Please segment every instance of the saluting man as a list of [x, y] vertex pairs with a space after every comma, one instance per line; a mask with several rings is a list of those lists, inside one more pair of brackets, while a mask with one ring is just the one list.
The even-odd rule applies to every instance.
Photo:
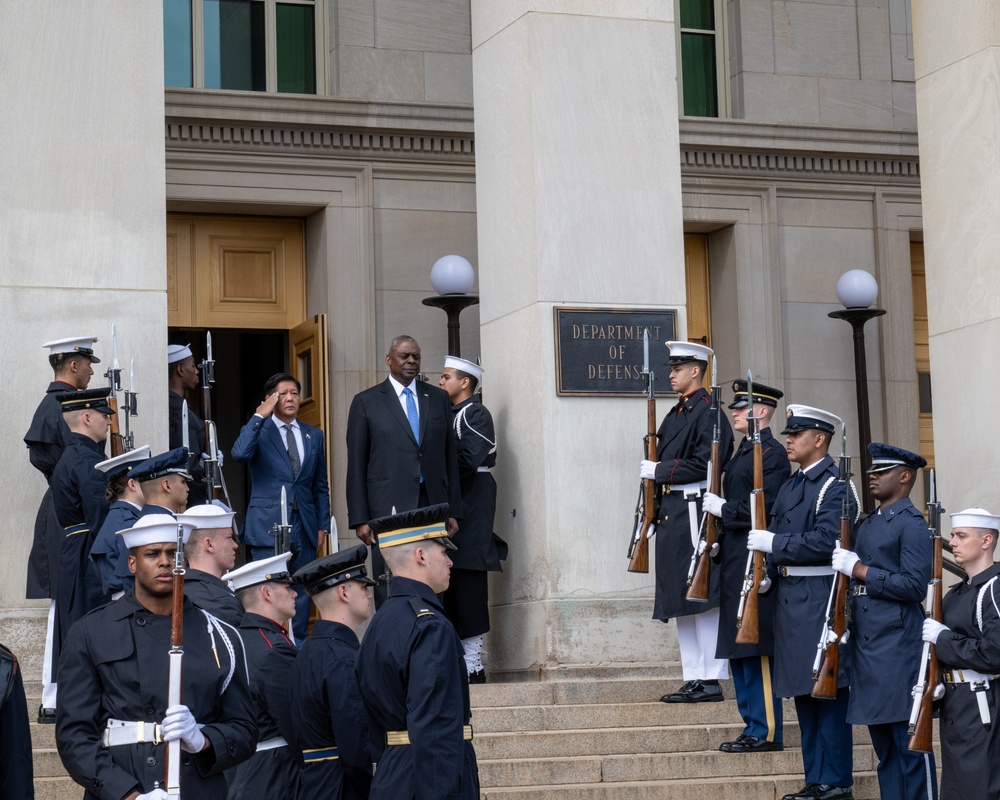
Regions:
[[844, 492], [851, 491], [850, 520], [855, 521], [857, 501], [851, 488], [838, 480], [839, 470], [827, 452], [834, 433], [843, 422], [836, 415], [818, 408], [790, 403], [784, 434], [789, 460], [799, 465], [799, 470], [781, 486], [772, 508], [769, 530], [751, 529], [747, 549], [771, 554], [769, 561], [776, 567], [774, 634], [775, 635], [774, 693], [794, 698], [802, 742], [801, 746], [807, 784], [799, 792], [785, 795], [782, 800], [850, 800], [853, 796], [853, 749], [851, 726], [845, 721], [848, 701], [847, 656], [842, 647], [836, 700], [812, 698], [812, 670], [818, 641], [824, 629], [834, 572], [830, 559], [838, 538]]
[[[701, 387], [709, 360], [715, 352], [704, 345], [671, 341], [666, 343], [669, 350], [670, 386], [679, 396], [678, 402], [665, 416], [658, 430], [657, 462], [642, 460], [640, 467], [640, 479], [656, 479], [658, 504], [655, 515], [657, 528], [655, 558], [656, 582], [653, 618], [666, 622], [676, 617], [684, 684], [678, 691], [661, 697], [662, 702], [679, 703], [723, 701], [719, 680], [728, 677], [727, 661], [716, 657], [719, 622], [719, 572], [713, 570], [708, 603], [699, 603], [686, 600], [688, 571], [699, 534], [702, 495], [707, 488], [707, 468], [711, 455], [714, 420], [711, 412], [711, 396]], [[720, 426], [720, 457], [724, 468], [732, 452], [734, 434], [724, 419]]]
[[903, 800], [931, 800], [937, 796], [934, 755], [909, 751], [908, 721], [912, 704], [911, 687], [916, 683], [922, 649], [920, 633], [924, 617], [922, 606], [932, 568], [932, 547], [926, 520], [909, 499], [918, 471], [928, 463], [921, 455], [884, 443], [871, 443], [868, 448], [872, 460], [868, 475], [870, 491], [880, 508], [859, 525], [851, 550], [834, 549], [832, 567], [851, 579], [850, 631], [851, 680], [847, 719], [851, 725], [867, 724], [878, 759], [878, 777], [882, 797]]
[[721, 743], [721, 752], [745, 753], [784, 749], [781, 700], [773, 691], [774, 634], [773, 630], [774, 592], [764, 594], [759, 597], [759, 640], [757, 644], [736, 644], [737, 617], [747, 562], [747, 539], [751, 526], [751, 494], [754, 488], [754, 443], [750, 435], [749, 422], [760, 431], [763, 466], [765, 507], [769, 516], [777, 493], [789, 474], [789, 461], [785, 450], [771, 433], [770, 422], [778, 402], [784, 396], [781, 391], [754, 381], [753, 404], [749, 403], [747, 380], [738, 380], [733, 383], [734, 401], [731, 406], [734, 430], [745, 435], [726, 467], [722, 485], [725, 499], [709, 492], [704, 497], [704, 509], [721, 519], [720, 552], [721, 567], [720, 588], [720, 625], [716, 657], [729, 659], [738, 708], [745, 725], [743, 733], [734, 741]]
[[950, 545], [956, 562], [966, 570], [967, 579], [953, 586], [943, 599], [943, 624], [929, 618], [923, 624], [923, 639], [935, 644], [946, 685], [941, 707], [940, 730], [942, 762], [941, 800], [1000, 799], [1000, 720], [1000, 588], [996, 587], [1000, 565], [993, 562], [1000, 526], [1000, 517], [982, 508], [972, 508], [950, 515], [952, 526]]

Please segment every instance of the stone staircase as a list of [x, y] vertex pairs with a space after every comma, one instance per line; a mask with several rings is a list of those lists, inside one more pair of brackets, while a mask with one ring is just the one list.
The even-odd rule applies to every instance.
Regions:
[[[803, 784], [799, 735], [790, 701], [784, 708], [786, 749], [781, 753], [720, 754], [718, 744], [735, 738], [742, 730], [730, 685], [724, 684], [727, 702], [689, 705], [665, 705], [657, 697], [680, 684], [679, 670], [670, 667], [606, 671], [602, 669], [554, 669], [535, 682], [497, 683], [471, 687], [476, 748], [480, 769], [483, 800], [773, 800]], [[67, 777], [55, 749], [53, 726], [34, 723], [41, 686], [36, 682], [26, 684], [31, 721], [37, 800], [79, 800], [83, 790]], [[855, 728], [855, 798], [870, 800], [880, 797], [875, 773], [876, 759], [865, 728]]]

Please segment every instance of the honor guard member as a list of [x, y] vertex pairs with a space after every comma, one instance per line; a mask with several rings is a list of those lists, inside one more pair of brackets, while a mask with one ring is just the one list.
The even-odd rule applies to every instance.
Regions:
[[188, 470], [187, 452], [182, 446], [152, 457], [133, 469], [132, 476], [139, 483], [145, 500], [140, 517], [155, 514], [166, 514], [175, 515], [183, 512], [187, 506], [191, 476]]
[[369, 549], [362, 545], [318, 559], [297, 571], [294, 577], [310, 596], [320, 615], [295, 661], [288, 686], [288, 698], [291, 715], [295, 720], [294, 740], [302, 750], [304, 759], [297, 800], [367, 800], [372, 780], [372, 751], [365, 711], [355, 675], [355, 663], [359, 648], [357, 630], [370, 617], [375, 581], [369, 578], [365, 565]]
[[[218, 800], [226, 795], [226, 782], [222, 772], [251, 756], [257, 741], [255, 714], [248, 687], [245, 655], [238, 632], [185, 599], [183, 606], [183, 656], [181, 670], [181, 705], [167, 708], [172, 617], [173, 573], [179, 524], [171, 515], [148, 515], [120, 534], [129, 549], [129, 563], [136, 576], [134, 591], [86, 616], [73, 628], [63, 650], [59, 675], [62, 688], [57, 714], [56, 743], [61, 760], [72, 778], [85, 788], [84, 800], [166, 800], [163, 784], [167, 742], [180, 739], [182, 754], [180, 784], [184, 800]], [[185, 540], [190, 533], [189, 525], [181, 525]]]
[[871, 496], [880, 504], [877, 512], [865, 518], [852, 538], [853, 550], [835, 548], [832, 559], [834, 569], [851, 579], [850, 634], [847, 647], [850, 651], [850, 689], [846, 720], [853, 725], [867, 724], [878, 759], [878, 778], [882, 797], [903, 800], [932, 800], [937, 797], [936, 772], [933, 755], [909, 750], [908, 722], [912, 706], [911, 687], [917, 683], [922, 653], [921, 632], [924, 616], [922, 605], [932, 570], [932, 546], [926, 519], [909, 499], [918, 471], [928, 463], [922, 456], [882, 442], [868, 445], [872, 465], [867, 474]]
[[290, 686], [290, 672], [298, 652], [288, 635], [290, 619], [294, 616], [297, 592], [292, 586], [286, 563], [292, 554], [286, 553], [247, 564], [224, 575], [223, 580], [231, 584], [245, 612], [239, 630], [247, 655], [251, 694], [254, 702], [259, 739], [255, 754], [237, 767], [227, 795], [232, 800], [273, 800], [296, 797], [301, 763], [301, 752], [292, 744], [294, 731], [303, 722], [292, 711], [285, 695]]
[[244, 614], [244, 608], [223, 576], [235, 566], [239, 544], [233, 533], [233, 524], [234, 513], [210, 503], [189, 508], [177, 517], [179, 522], [191, 524], [194, 528], [184, 549], [188, 567], [185, 576], [185, 596], [197, 606], [206, 610], [234, 627], [239, 627]]
[[[183, 421], [183, 406], [187, 393], [197, 390], [200, 380], [200, 374], [189, 344], [174, 344], [167, 347], [169, 402], [169, 448], [181, 448], [184, 444]], [[187, 463], [187, 472], [193, 476], [188, 505], [195, 506], [209, 502], [204, 482], [204, 470], [202, 459], [207, 450], [205, 436], [204, 421], [191, 407], [189, 402], [187, 428], [190, 451]]]
[[770, 423], [778, 402], [784, 396], [781, 391], [754, 381], [753, 405], [748, 404], [747, 380], [738, 380], [733, 383], [734, 401], [731, 405], [734, 431], [745, 435], [726, 467], [722, 483], [725, 499], [706, 491], [702, 507], [721, 520], [720, 551], [720, 624], [716, 657], [728, 659], [739, 711], [746, 727], [737, 739], [720, 745], [720, 751], [737, 753], [783, 750], [782, 702], [773, 690], [774, 634], [773, 630], [774, 592], [762, 594], [759, 599], [759, 642], [755, 644], [736, 644], [737, 616], [747, 563], [747, 539], [751, 526], [751, 495], [754, 488], [754, 445], [748, 424], [751, 420], [760, 432], [763, 466], [765, 508], [769, 517], [777, 492], [789, 475], [790, 467], [785, 449], [773, 436]]
[[0, 644], [0, 800], [34, 800], [32, 745], [27, 706], [19, 662], [11, 650]]
[[853, 487], [846, 489], [833, 459], [827, 453], [831, 439], [843, 421], [834, 414], [814, 407], [792, 404], [787, 407], [786, 450], [790, 461], [798, 464], [799, 470], [782, 485], [772, 507], [769, 530], [751, 529], [747, 549], [772, 554], [769, 560], [776, 569], [774, 629], [774, 692], [781, 697], [794, 697], [801, 738], [806, 784], [799, 792], [785, 795], [783, 800], [849, 800], [852, 796], [853, 775], [852, 730], [846, 719], [848, 697], [845, 649], [841, 649], [837, 699], [831, 700], [812, 698], [812, 670], [819, 637], [824, 629], [834, 572], [830, 562], [839, 532], [844, 491], [852, 491], [851, 512], [853, 521], [858, 506]]
[[388, 599], [375, 614], [359, 650], [356, 669], [361, 695], [369, 715], [372, 737], [385, 745], [372, 783], [371, 800], [440, 800], [479, 800], [479, 774], [473, 745], [468, 683], [462, 644], [436, 596], [448, 588], [451, 562], [447, 553], [455, 547], [447, 536], [448, 504], [438, 504], [369, 522], [392, 574]]
[[[714, 419], [710, 412], [711, 398], [702, 385], [709, 358], [715, 353], [704, 345], [672, 341], [665, 343], [670, 350], [669, 362], [671, 387], [679, 396], [678, 403], [665, 415], [657, 433], [657, 462], [642, 460], [640, 468], [640, 479], [656, 479], [658, 504], [655, 518], [657, 526], [655, 560], [656, 580], [653, 618], [666, 622], [676, 617], [684, 684], [678, 691], [661, 697], [662, 702], [699, 702], [724, 700], [719, 680], [728, 677], [727, 661], [716, 658], [719, 623], [719, 594], [718, 571], [713, 571], [708, 602], [691, 602], [686, 599], [688, 570], [700, 533], [701, 497], [707, 486], [707, 469], [711, 454]], [[720, 457], [724, 468], [732, 452], [733, 436], [730, 426], [724, 422], [720, 426]]]
[[496, 464], [497, 439], [492, 417], [476, 392], [484, 370], [480, 365], [454, 356], [446, 356], [438, 386], [449, 393], [453, 417], [452, 430], [455, 438], [463, 508], [462, 524], [453, 539], [458, 549], [450, 555], [453, 563], [450, 583], [442, 598], [444, 607], [463, 643], [470, 683], [486, 683], [486, 676], [482, 660], [483, 636], [490, 630], [487, 571], [501, 571], [501, 561], [506, 559], [507, 545], [493, 531], [497, 489], [491, 470]]
[[971, 508], [950, 515], [952, 526], [950, 545], [955, 561], [967, 572], [967, 579], [956, 584], [943, 598], [943, 624], [929, 618], [923, 622], [923, 640], [935, 644], [945, 683], [941, 704], [940, 729], [942, 768], [940, 800], [1000, 799], [1000, 725], [997, 718], [1000, 702], [1000, 591], [996, 584], [1000, 568], [994, 561], [1000, 518], [981, 508]]
[[[45, 478], [48, 485], [37, 512], [27, 570], [26, 599], [55, 598], [63, 529], [56, 518], [51, 491], [51, 477], [69, 438], [69, 431], [56, 395], [64, 392], [86, 389], [94, 372], [92, 364], [101, 362], [92, 349], [97, 337], [87, 336], [67, 338], [45, 343], [42, 347], [49, 351], [48, 359], [54, 375], [23, 439], [29, 451], [29, 461]], [[53, 724], [56, 693], [54, 677], [58, 656], [54, 653], [55, 605], [50, 602], [42, 674], [42, 699], [38, 721]]]
[[106, 497], [111, 504], [89, 554], [100, 580], [102, 593], [112, 599], [117, 599], [134, 585], [134, 577], [128, 567], [128, 552], [118, 532], [131, 527], [139, 517], [144, 500], [140, 485], [131, 475], [132, 469], [151, 457], [148, 444], [136, 449], [98, 463], [95, 468], [106, 476], [107, 483]]

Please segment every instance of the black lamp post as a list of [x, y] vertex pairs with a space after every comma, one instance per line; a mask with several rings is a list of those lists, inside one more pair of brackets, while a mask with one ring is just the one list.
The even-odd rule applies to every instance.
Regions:
[[447, 255], [435, 262], [431, 272], [431, 282], [438, 295], [421, 300], [424, 305], [440, 308], [446, 312], [448, 320], [448, 355], [461, 357], [460, 344], [460, 314], [465, 308], [479, 303], [479, 295], [467, 294], [475, 279], [474, 271], [468, 260], [458, 255]]
[[[878, 288], [874, 277], [863, 270], [850, 270], [841, 277], [837, 285], [837, 297], [846, 308], [827, 314], [832, 318], [845, 320], [851, 325], [853, 332], [856, 388], [862, 472], [866, 473], [870, 466], [868, 447], [871, 442], [870, 420], [864, 328], [867, 321], [886, 314], [886, 310], [872, 306], [877, 296]], [[866, 474], [859, 482], [863, 509], [867, 515], [874, 509]]]

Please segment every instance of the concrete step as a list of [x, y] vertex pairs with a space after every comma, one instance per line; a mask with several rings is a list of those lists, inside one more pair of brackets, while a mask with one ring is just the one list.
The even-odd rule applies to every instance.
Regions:
[[[662, 695], [677, 690], [683, 682], [679, 679], [666, 680], [659, 677], [640, 677], [636, 678], [623, 678], [556, 681], [548, 683], [492, 683], [470, 687], [470, 697], [473, 707], [488, 706], [511, 706], [565, 704], [614, 704], [644, 702], [657, 702]], [[731, 682], [725, 680], [722, 684], [725, 696], [731, 700], [734, 696]], [[719, 705], [715, 704], [692, 704], [697, 705]]]
[[54, 778], [44, 778], [36, 776], [34, 780], [35, 800], [79, 800], [82, 795], [82, 788], [68, 777]]
[[33, 770], [36, 781], [40, 778], [66, 778], [67, 774], [55, 748], [49, 748], [33, 749]]

